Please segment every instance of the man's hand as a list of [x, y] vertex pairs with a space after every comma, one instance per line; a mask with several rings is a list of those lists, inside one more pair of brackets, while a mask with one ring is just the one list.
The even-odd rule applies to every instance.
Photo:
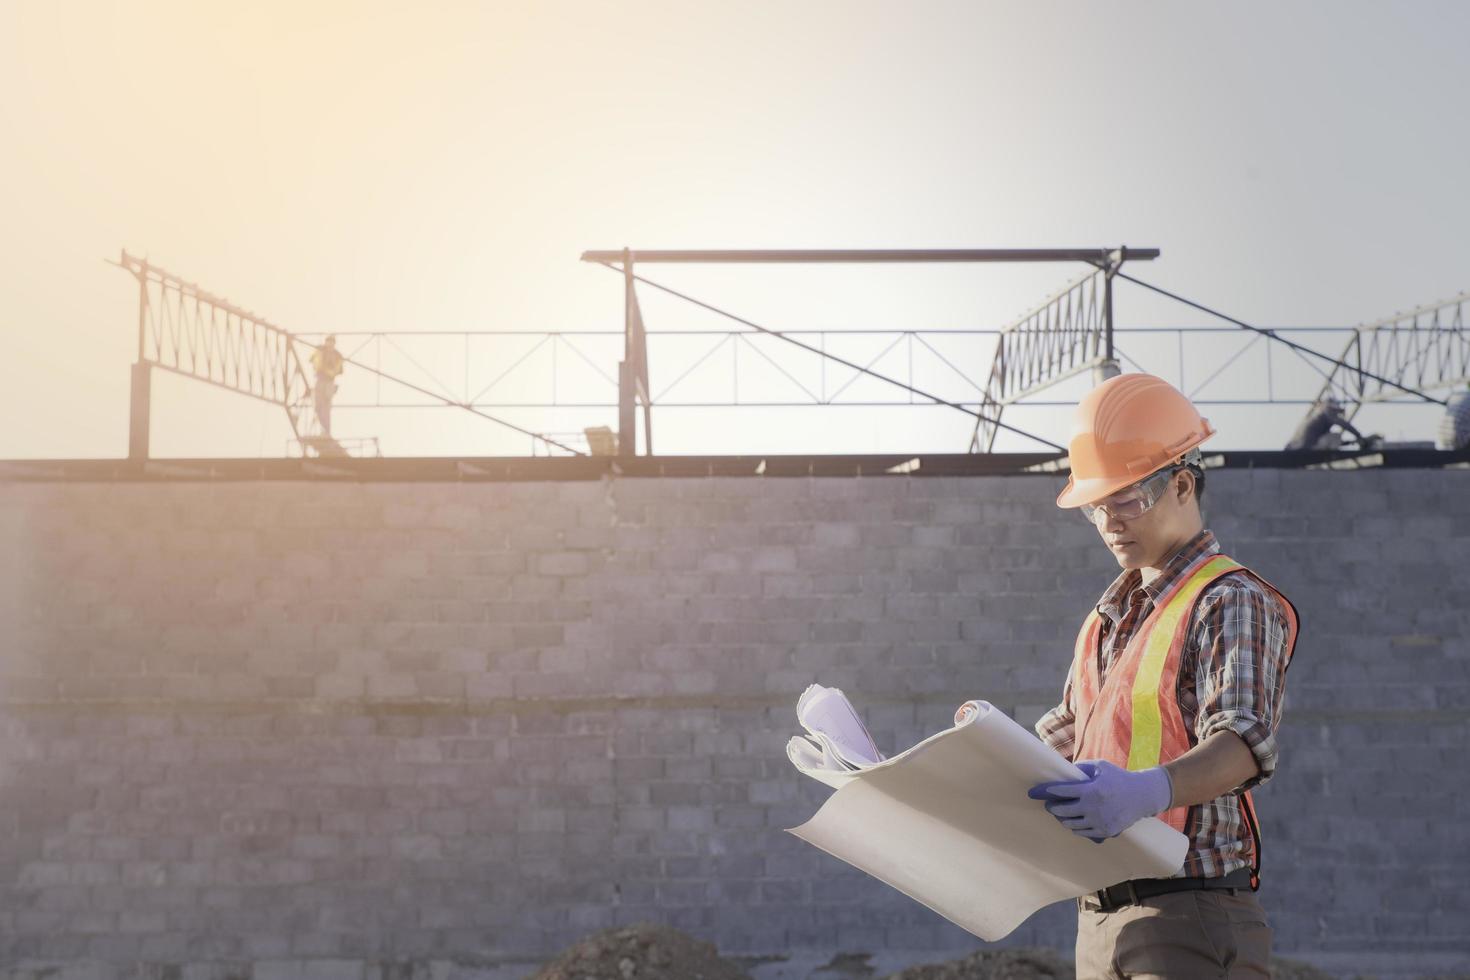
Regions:
[[1139, 820], [1160, 813], [1172, 804], [1172, 786], [1169, 774], [1160, 766], [1133, 773], [1104, 760], [1078, 762], [1078, 767], [1089, 778], [1084, 781], [1063, 781], [1038, 784], [1027, 793], [1030, 798], [1045, 801], [1045, 807], [1064, 827], [1097, 843], [1117, 835]]

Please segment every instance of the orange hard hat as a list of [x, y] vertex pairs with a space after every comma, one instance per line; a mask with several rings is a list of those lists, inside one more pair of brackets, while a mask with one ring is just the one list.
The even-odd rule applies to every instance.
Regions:
[[1165, 380], [1148, 374], [1136, 373], [1113, 376], [1086, 394], [1075, 410], [1069, 444], [1071, 475], [1057, 502], [1058, 507], [1073, 508], [1096, 502], [1175, 462], [1217, 432], [1184, 395]]

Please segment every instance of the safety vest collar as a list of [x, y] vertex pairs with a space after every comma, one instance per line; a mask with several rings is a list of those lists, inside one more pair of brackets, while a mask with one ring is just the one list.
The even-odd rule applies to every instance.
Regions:
[[1202, 559], [1220, 553], [1221, 549], [1213, 531], [1202, 529], [1164, 562], [1161, 572], [1151, 583], [1144, 584], [1138, 570], [1131, 569], [1120, 573], [1099, 597], [1096, 604], [1097, 611], [1113, 622], [1117, 622], [1125, 615], [1128, 602], [1133, 592], [1142, 588], [1154, 605], [1158, 605], [1162, 597]]
[[[1096, 747], [1101, 754], [1088, 753], [1089, 757], [1102, 757], [1135, 771], [1164, 762], [1165, 724], [1169, 712], [1178, 713], [1173, 691], [1190, 615], [1200, 594], [1215, 579], [1243, 567], [1223, 554], [1203, 554], [1168, 586], [1104, 679], [1099, 666], [1101, 616], [1093, 610], [1079, 633], [1074, 659], [1074, 689], [1077, 694], [1077, 746]], [[1170, 759], [1189, 748], [1170, 744]], [[1105, 732], [1091, 731], [1094, 719], [1107, 727]]]

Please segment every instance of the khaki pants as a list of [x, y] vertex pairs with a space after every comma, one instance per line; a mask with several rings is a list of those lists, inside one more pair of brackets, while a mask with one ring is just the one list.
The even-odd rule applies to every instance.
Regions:
[[1105, 912], [1090, 909], [1080, 899], [1076, 953], [1077, 980], [1122, 980], [1126, 978], [1167, 978], [1171, 980], [1203, 980], [1207, 978], [1270, 978], [1271, 931], [1255, 894], [1249, 891], [1199, 890], [1167, 894]]

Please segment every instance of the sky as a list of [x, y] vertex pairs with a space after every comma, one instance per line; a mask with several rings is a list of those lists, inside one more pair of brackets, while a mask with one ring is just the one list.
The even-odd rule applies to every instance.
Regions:
[[[621, 330], [621, 278], [577, 260], [584, 249], [753, 248], [1159, 247], [1163, 255], [1128, 272], [1259, 326], [1351, 326], [1470, 290], [1463, 49], [1470, 13], [1465, 3], [740, 2], [347, 3], [0, 0], [0, 271], [0, 458], [116, 458], [128, 454], [129, 369], [137, 354], [137, 282], [105, 262], [127, 249], [312, 341], [333, 330], [365, 357], [383, 343], [354, 334], [393, 332], [395, 374], [480, 390], [538, 340], [515, 332]], [[644, 274], [773, 329], [979, 331], [1004, 326], [1085, 270], [1073, 266], [642, 267]], [[654, 409], [655, 446], [661, 453], [965, 451], [974, 421], [949, 408], [668, 408]], [[156, 371], [150, 432], [155, 457], [281, 456], [292, 434], [282, 409]], [[537, 450], [531, 438], [453, 409], [337, 408], [336, 434], [376, 439], [385, 455], [525, 455]], [[729, 401], [738, 346], [742, 398], [781, 402], [793, 393], [748, 341], [729, 341], [668, 392], [670, 401]], [[541, 348], [494, 391], [506, 399], [546, 400], [556, 345], [558, 398], [606, 406], [613, 389], [561, 342]], [[1134, 363], [1191, 388], [1250, 338], [1223, 334], [1187, 342], [1182, 362], [1173, 335], [1119, 335]], [[1275, 448], [1292, 432], [1302, 407], [1211, 407], [1219, 448]], [[1119, 327], [1221, 325], [1124, 283], [1116, 296]], [[617, 422], [612, 408], [495, 411], [522, 428], [550, 434]], [[728, 330], [736, 325], [644, 289], [650, 332]], [[719, 338], [653, 337], [650, 372], [660, 393]], [[1386, 405], [1363, 414], [1365, 427], [1399, 439], [1431, 439], [1438, 410]], [[1259, 344], [1208, 392], [1222, 400], [1259, 397], [1266, 344]], [[1004, 419], [1053, 441], [1065, 441], [1066, 407], [1018, 407]], [[935, 340], [974, 379], [989, 374], [988, 340]], [[1279, 389], [1311, 398], [1314, 374], [1278, 350]], [[815, 358], [763, 349], [803, 384], [821, 384]], [[578, 341], [602, 374], [615, 372], [616, 336]], [[349, 365], [339, 402], [373, 401], [372, 376]], [[864, 361], [894, 337], [832, 339]], [[849, 398], [908, 396], [866, 380], [847, 389]], [[1332, 353], [1344, 334], [1302, 334], [1296, 339]], [[914, 369], [925, 386], [955, 383], [931, 363]], [[1087, 386], [1080, 380], [1039, 397], [1067, 402]], [[471, 343], [398, 334], [473, 331]], [[874, 368], [905, 371], [903, 344]], [[996, 449], [1037, 449], [1021, 436], [1003, 435]]]

